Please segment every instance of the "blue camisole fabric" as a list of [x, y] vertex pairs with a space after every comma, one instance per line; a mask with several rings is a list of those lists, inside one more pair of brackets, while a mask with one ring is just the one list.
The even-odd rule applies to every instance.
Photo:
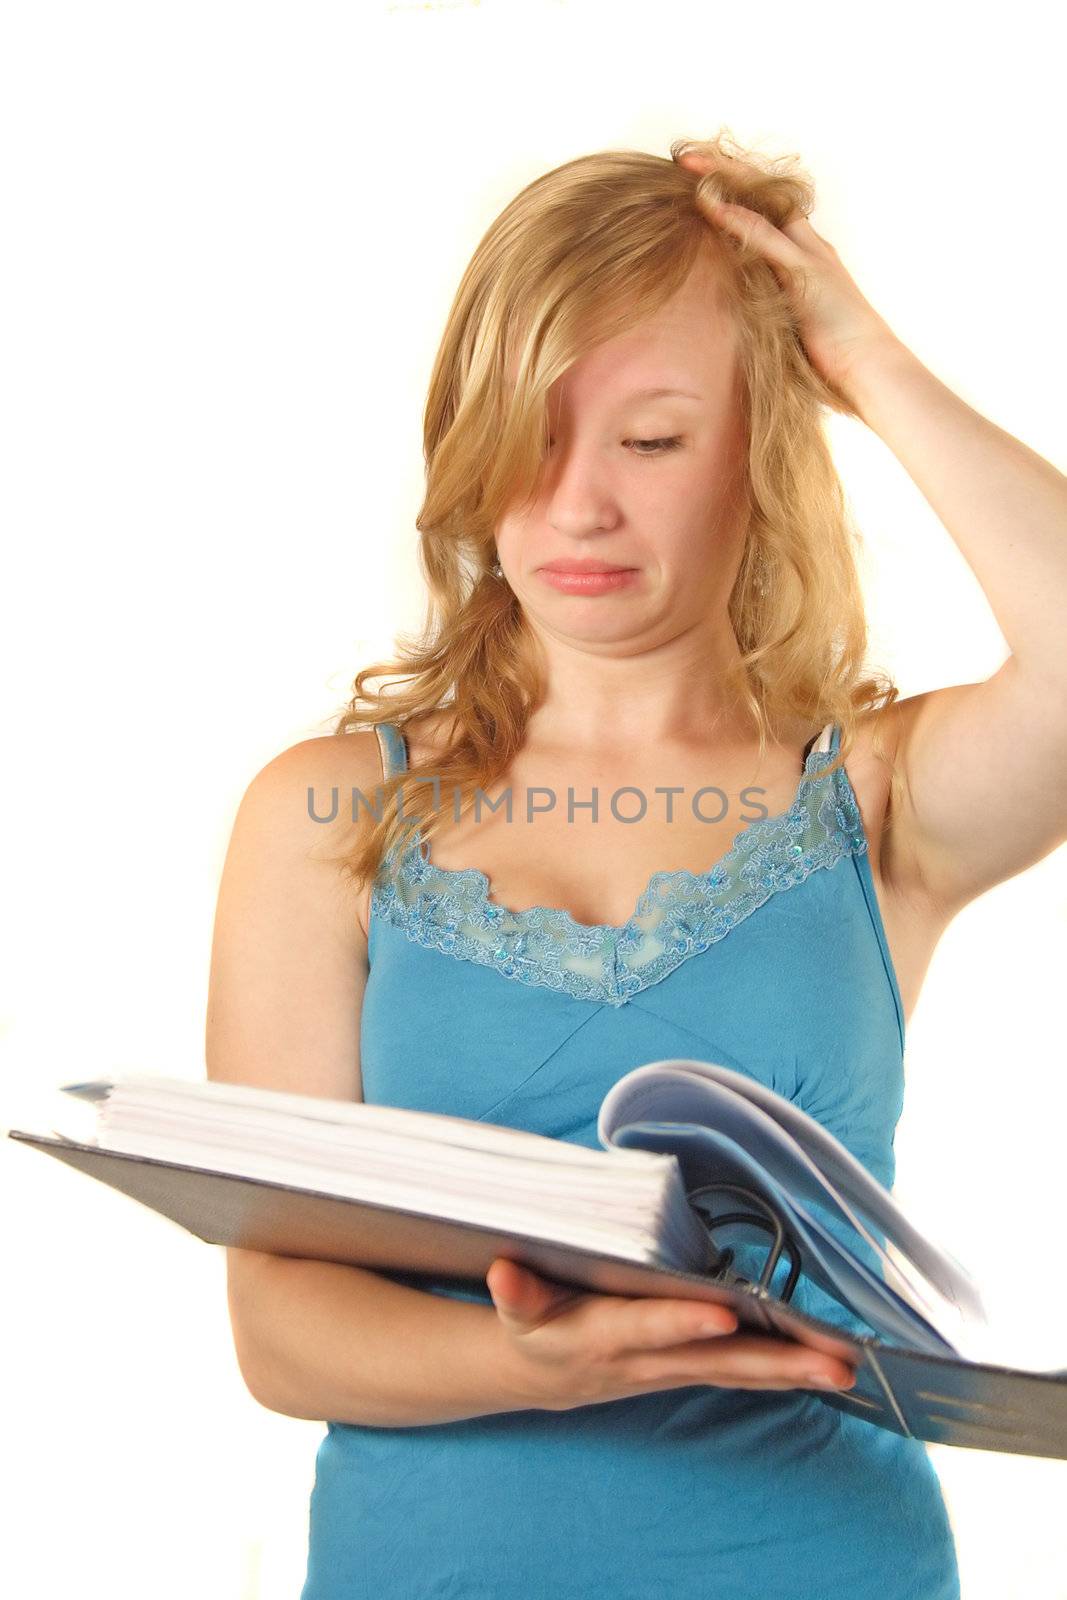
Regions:
[[[484, 1120], [598, 1148], [597, 1113], [608, 1088], [633, 1067], [672, 1056], [710, 1060], [755, 1077], [817, 1118], [888, 1188], [894, 1179], [893, 1135], [903, 1104], [905, 1027], [901, 997], [876, 897], [861, 814], [845, 768], [815, 776], [838, 750], [839, 728], [830, 724], [809, 750], [791, 808], [750, 823], [709, 873], [657, 872], [624, 927], [582, 925], [559, 909], [506, 910], [481, 871], [436, 868], [418, 831], [373, 887], [360, 1043], [365, 1101]], [[329, 1421], [315, 1459], [304, 1600], [786, 1600], [960, 1600], [956, 1550], [942, 1491], [926, 1446], [823, 1403], [811, 1390], [758, 1391], [696, 1385], [557, 1412], [522, 1410], [421, 1427], [369, 1427]], [[871, 1331], [803, 1278], [793, 1303], [842, 1326]], [[487, 1287], [388, 1273], [423, 1290], [492, 1304]], [[407, 767], [406, 745], [396, 724], [378, 726], [386, 777]]]

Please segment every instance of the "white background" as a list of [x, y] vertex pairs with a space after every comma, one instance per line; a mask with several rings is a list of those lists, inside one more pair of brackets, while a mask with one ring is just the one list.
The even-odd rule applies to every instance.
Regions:
[[[253, 773], [285, 746], [328, 730], [354, 674], [422, 618], [414, 520], [422, 494], [421, 420], [431, 362], [458, 279], [484, 228], [522, 185], [573, 156], [618, 147], [667, 154], [672, 138], [710, 136], [721, 124], [766, 155], [797, 153], [819, 186], [815, 222], [896, 332], [963, 399], [1064, 469], [1062, 70], [1050, 13], [1029, 2], [986, 16], [969, 6], [625, 4], [576, 0], [359, 4], [33, 4], [7, 11], [1, 55], [4, 503], [10, 543], [3, 600], [5, 935], [2, 1029], [4, 1126], [38, 1127], [48, 1093], [70, 1078], [137, 1069], [200, 1078], [213, 903], [236, 803]], [[321, 1425], [267, 1413], [244, 1390], [229, 1338], [222, 1253], [84, 1175], [3, 1140], [6, 1515], [0, 1581], [22, 1600], [70, 1593], [119, 1600], [297, 1600], [304, 1572], [307, 1502]], [[898, 1199], [993, 1292], [1019, 1284], [1051, 1365], [1067, 1365], [1060, 1156], [1064, 1113], [1063, 977], [1067, 952], [1067, 853], [1062, 849], [967, 908], [941, 940], [908, 1035], [906, 1109], [897, 1133]], [[884, 444], [858, 421], [831, 419], [833, 449], [867, 544], [865, 575], [876, 661], [909, 693], [990, 676], [1008, 652], [987, 601], [948, 533]], [[958, 1542], [965, 1600], [1064, 1600], [1066, 1463], [933, 1446]]]

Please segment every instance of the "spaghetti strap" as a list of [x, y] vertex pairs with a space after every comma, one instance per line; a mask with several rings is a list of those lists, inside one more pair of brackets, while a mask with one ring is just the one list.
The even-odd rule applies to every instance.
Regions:
[[837, 724], [829, 721], [823, 729], [812, 747], [812, 753], [825, 754], [836, 754], [839, 736], [839, 729]]
[[386, 781], [401, 772], [407, 770], [406, 746], [402, 735], [395, 724], [388, 722], [375, 724], [375, 732], [378, 738], [383, 767], [383, 775]]

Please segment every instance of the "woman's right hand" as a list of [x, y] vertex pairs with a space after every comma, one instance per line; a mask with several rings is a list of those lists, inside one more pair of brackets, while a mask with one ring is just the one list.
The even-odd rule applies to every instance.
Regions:
[[[760, 1390], [802, 1387], [851, 1388], [856, 1380], [852, 1367], [794, 1341], [776, 1339], [760, 1334], [735, 1334], [739, 1319], [729, 1308], [700, 1301], [652, 1297], [624, 1297], [585, 1292], [561, 1286], [504, 1257], [495, 1258], [485, 1278], [510, 1353], [528, 1388], [535, 1409], [561, 1410], [668, 1389], [698, 1385]], [[831, 1380], [826, 1386], [818, 1382], [823, 1374]]]

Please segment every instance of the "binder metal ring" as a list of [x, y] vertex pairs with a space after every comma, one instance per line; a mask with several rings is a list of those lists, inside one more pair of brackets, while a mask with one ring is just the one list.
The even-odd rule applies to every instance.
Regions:
[[[774, 1233], [774, 1243], [758, 1281], [759, 1287], [768, 1290], [775, 1269], [784, 1249], [788, 1256], [790, 1268], [785, 1286], [778, 1298], [789, 1303], [802, 1269], [800, 1249], [772, 1207], [762, 1197], [746, 1187], [724, 1182], [702, 1185], [687, 1192], [687, 1197], [691, 1204], [702, 1196], [715, 1192], [729, 1192], [739, 1195], [760, 1208], [764, 1215], [741, 1212], [732, 1212], [712, 1218], [704, 1211], [704, 1225], [710, 1238], [714, 1229], [729, 1223], [746, 1223]], [[720, 1270], [728, 1266], [735, 1256], [732, 1248], [720, 1251], [716, 1265]], [[704, 1208], [693, 1206], [698, 1212]], [[712, 1237], [713, 1246], [718, 1249]]]

